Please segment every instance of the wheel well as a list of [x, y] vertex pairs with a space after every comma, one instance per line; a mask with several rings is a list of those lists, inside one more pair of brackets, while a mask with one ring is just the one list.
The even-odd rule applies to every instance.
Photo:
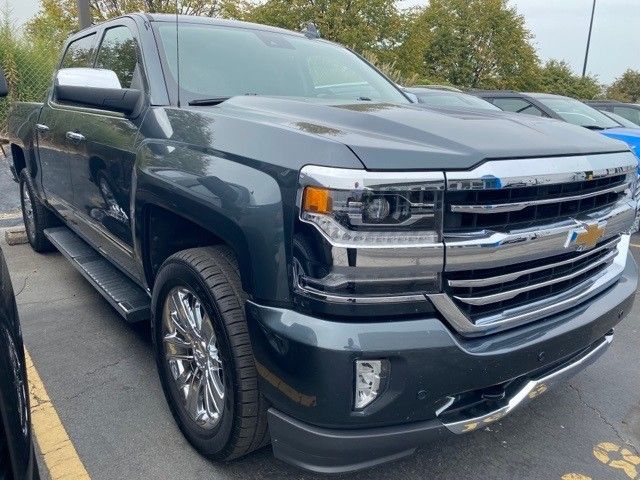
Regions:
[[155, 280], [158, 271], [163, 262], [170, 256], [180, 251], [187, 249], [222, 244], [226, 244], [219, 237], [189, 220], [163, 208], [155, 206], [146, 206], [144, 215], [146, 231], [143, 254], [145, 271], [147, 278], [147, 284], [151, 287]]
[[13, 144], [11, 144], [11, 151], [13, 164], [15, 169], [16, 175], [19, 175], [22, 170], [26, 167], [26, 162], [24, 152], [20, 146]]

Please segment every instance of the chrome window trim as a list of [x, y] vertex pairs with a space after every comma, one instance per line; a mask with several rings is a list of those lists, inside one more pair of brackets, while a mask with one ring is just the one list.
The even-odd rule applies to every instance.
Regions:
[[638, 163], [637, 157], [630, 151], [614, 153], [521, 159], [490, 160], [469, 171], [446, 171], [446, 178], [447, 190], [474, 190], [516, 188], [586, 181], [601, 178], [626, 174], [637, 171]]
[[531, 206], [543, 205], [580, 200], [594, 197], [610, 193], [620, 193], [629, 190], [632, 182], [618, 185], [605, 189], [579, 195], [567, 196], [563, 196], [551, 198], [521, 202], [495, 204], [475, 205], [451, 205], [450, 210], [455, 213], [467, 213], [486, 214], [501, 213], [519, 211]]

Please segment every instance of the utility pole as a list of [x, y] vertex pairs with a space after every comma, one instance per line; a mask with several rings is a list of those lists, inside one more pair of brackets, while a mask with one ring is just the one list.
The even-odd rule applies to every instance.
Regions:
[[590, 45], [594, 16], [596, 5], [596, 0], [593, 0], [591, 15], [589, 29], [587, 42], [584, 62], [582, 76], [584, 78], [586, 74], [587, 65]]
[[79, 23], [81, 30], [92, 25], [91, 15], [90, 10], [89, 0], [77, 0], [78, 14]]

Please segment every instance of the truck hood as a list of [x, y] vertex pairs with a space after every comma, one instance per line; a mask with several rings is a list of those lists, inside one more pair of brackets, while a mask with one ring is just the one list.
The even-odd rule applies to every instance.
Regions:
[[503, 112], [481, 111], [466, 111], [455, 109], [437, 109], [411, 104], [385, 104], [365, 102], [353, 103], [330, 103], [286, 98], [254, 96], [238, 96], [230, 99], [217, 106], [207, 108], [212, 113], [241, 117], [250, 121], [273, 124], [307, 134], [323, 137], [330, 141], [342, 143], [350, 148], [367, 169], [378, 170], [419, 169], [467, 169], [487, 159], [498, 159], [602, 153], [629, 150], [624, 144], [580, 127], [553, 120]]

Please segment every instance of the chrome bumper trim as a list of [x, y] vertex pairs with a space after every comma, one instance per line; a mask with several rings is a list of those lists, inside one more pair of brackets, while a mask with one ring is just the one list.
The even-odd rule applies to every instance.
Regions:
[[[461, 434], [473, 431], [501, 419], [518, 407], [526, 404], [546, 391], [555, 384], [562, 380], [567, 379], [597, 360], [609, 347], [613, 339], [613, 333], [605, 336], [599, 344], [580, 358], [549, 374], [529, 381], [516, 393], [510, 398], [505, 406], [489, 411], [482, 415], [451, 422], [444, 421], [443, 425], [450, 431], [456, 434]], [[439, 411], [439, 416], [446, 415], [447, 410]]]

